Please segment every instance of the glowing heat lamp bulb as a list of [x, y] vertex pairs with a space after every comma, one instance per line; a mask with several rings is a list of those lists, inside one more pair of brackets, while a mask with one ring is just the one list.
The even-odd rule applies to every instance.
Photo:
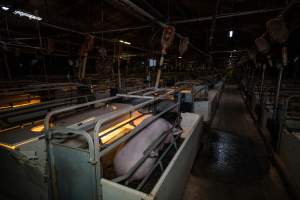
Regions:
[[44, 129], [44, 125], [39, 125], [37, 126], [36, 126], [32, 128], [31, 129], [32, 132], [39, 133], [43, 131]]
[[21, 107], [31, 105], [40, 103], [40, 100], [38, 99], [34, 99], [30, 101], [31, 102], [25, 103], [17, 104], [13, 106], [14, 108], [19, 107]]
[[[134, 126], [127, 124], [113, 131], [107, 135], [102, 137], [101, 140], [101, 141], [103, 144], [107, 143], [114, 138], [123, 136], [123, 135], [127, 133], [129, 129], [130, 130], [134, 129]], [[106, 134], [108, 132], [114, 128], [118, 126], [118, 123], [117, 125], [105, 130], [106, 131], [103, 131], [99, 133], [99, 138], [102, 135]]]
[[38, 104], [40, 103], [40, 99], [31, 99], [28, 103], [27, 101], [25, 102], [19, 102], [11, 106], [10, 105], [8, 106], [2, 106], [1, 105], [0, 110], [2, 109], [15, 108], [27, 106], [34, 105], [34, 104]]
[[[143, 121], [151, 115], [147, 115], [141, 116], [141, 114], [138, 114], [138, 116], [134, 116], [115, 125], [99, 133], [98, 136], [99, 136], [102, 144], [109, 143], [112, 139], [116, 138], [115, 139], [119, 138], [128, 133], [129, 130], [132, 130], [137, 126]], [[137, 117], [140, 117], [132, 122], [136, 126], [134, 126], [128, 123], [130, 122]], [[105, 136], [101, 137], [102, 135], [105, 135]], [[108, 132], [109, 134], [107, 134]], [[117, 128], [118, 127], [120, 128]], [[117, 130], [114, 130], [115, 129]], [[113, 130], [115, 131], [112, 131]], [[111, 131], [113, 132], [110, 132]]]
[[179, 92], [183, 93], [187, 93], [185, 94], [190, 93], [191, 93], [191, 90], [182, 90]]
[[[32, 131], [30, 132], [39, 133], [44, 131], [44, 124], [39, 125], [35, 126], [30, 129]], [[50, 123], [50, 127], [54, 127], [54, 124], [52, 123]]]

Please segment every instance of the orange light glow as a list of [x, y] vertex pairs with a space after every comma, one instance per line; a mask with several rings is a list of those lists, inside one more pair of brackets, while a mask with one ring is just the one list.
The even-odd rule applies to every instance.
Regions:
[[44, 125], [42, 124], [43, 125], [39, 125], [32, 128], [31, 129], [32, 132], [39, 133], [43, 131], [44, 129]]
[[[136, 114], [138, 115], [132, 117], [117, 124], [99, 133], [99, 137], [109, 132], [109, 134], [101, 138], [101, 142], [104, 143], [102, 144], [109, 143], [109, 141], [113, 139], [117, 139], [128, 133], [129, 131], [134, 129], [135, 128], [133, 125], [129, 124], [130, 121], [139, 116], [140, 116], [139, 118], [133, 121], [133, 123], [135, 126], [139, 125], [142, 121], [150, 116], [151, 115], [143, 115], [142, 117], [140, 113]], [[116, 128], [118, 129], [111, 131]], [[118, 128], [117, 127], [121, 126], [122, 127]]]
[[2, 143], [0, 143], [0, 147], [2, 147], [12, 150], [16, 150], [17, 147], [33, 142], [38, 140], [40, 138], [31, 138], [33, 139], [26, 140], [19, 143], [13, 145]]
[[6, 105], [1, 107], [0, 106], [0, 110], [2, 109], [15, 108], [22, 107], [30, 105], [32, 105], [40, 103], [40, 99], [32, 99], [28, 102], [29, 101], [23, 102], [25, 101], [19, 102], [11, 106]]
[[[37, 125], [33, 127], [30, 129], [32, 131], [30, 132], [39, 133], [43, 131], [44, 131], [44, 124], [39, 124], [41, 125]], [[54, 127], [54, 124], [52, 123], [48, 124], [51, 126], [49, 127]], [[39, 120], [38, 122], [40, 122]]]
[[191, 90], [182, 90], [179, 92], [184, 93], [191, 93]]
[[[130, 130], [134, 129], [134, 126], [127, 124], [113, 131], [107, 135], [101, 138], [101, 142], [104, 143], [109, 143], [110, 140], [114, 138], [116, 139], [119, 138], [125, 134]], [[106, 131], [100, 132], [99, 136], [100, 136], [108, 132], [108, 129], [105, 130]], [[110, 128], [109, 129], [113, 129], [114, 127], [114, 126]]]
[[13, 145], [9, 145], [4, 143], [0, 143], [0, 147], [3, 147], [8, 149], [15, 150], [16, 148], [17, 147]]
[[[102, 135], [109, 133], [109, 134], [102, 137], [101, 140], [102, 144], [106, 144], [119, 138], [126, 134], [140, 124], [147, 118], [152, 115], [142, 115], [142, 114], [138, 112], [134, 112], [130, 118], [119, 123], [105, 130], [100, 132], [98, 135], [99, 137]], [[3, 147], [11, 150], [15, 150], [20, 146], [39, 140], [39, 139], [40, 138], [36, 137], [35, 138], [29, 139], [13, 145], [2, 143], [0, 143], [0, 147]], [[42, 124], [31, 128], [31, 131], [36, 133], [40, 132], [44, 130], [44, 125]], [[132, 121], [134, 125], [128, 124]], [[86, 120], [90, 122], [91, 119]]]
[[31, 105], [40, 103], [40, 99], [33, 99], [31, 100], [29, 101], [31, 102], [21, 103], [20, 103], [13, 105], [13, 108], [21, 107]]

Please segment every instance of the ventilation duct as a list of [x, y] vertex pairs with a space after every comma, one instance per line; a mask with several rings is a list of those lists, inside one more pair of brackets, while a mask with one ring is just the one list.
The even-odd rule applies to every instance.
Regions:
[[272, 41], [277, 42], [281, 44], [284, 44], [288, 39], [288, 34], [289, 36], [288, 30], [285, 24], [285, 23], [282, 18], [274, 18], [270, 20], [266, 23], [267, 31]]

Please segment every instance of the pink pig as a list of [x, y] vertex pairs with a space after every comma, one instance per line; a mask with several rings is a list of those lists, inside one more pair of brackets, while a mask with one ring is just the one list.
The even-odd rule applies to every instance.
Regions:
[[[170, 129], [172, 126], [166, 119], [159, 118], [140, 132], [139, 134], [132, 139], [122, 148], [117, 152], [114, 161], [114, 167], [115, 171], [118, 176], [126, 175], [129, 171], [143, 156], [146, 149], [159, 137], [166, 131]], [[131, 177], [130, 180], [137, 180], [141, 179], [146, 176], [146, 175], [150, 170], [153, 166], [157, 158], [155, 157], [148, 157], [144, 162], [135, 172]], [[173, 136], [170, 134], [163, 143], [169, 143]], [[161, 146], [155, 150], [154, 154], [157, 154], [159, 150], [163, 147]], [[151, 117], [143, 121], [140, 125], [141, 125], [148, 121]]]

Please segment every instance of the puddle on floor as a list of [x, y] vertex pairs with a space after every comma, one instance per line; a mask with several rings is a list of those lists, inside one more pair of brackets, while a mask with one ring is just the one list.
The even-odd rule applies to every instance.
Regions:
[[263, 179], [268, 173], [270, 166], [269, 160], [263, 146], [256, 144], [252, 139], [231, 133], [218, 131], [214, 131], [207, 137], [207, 142], [202, 152], [198, 156], [194, 167], [191, 173], [195, 176], [199, 176], [212, 178], [218, 181], [229, 183], [248, 183], [252, 181], [258, 181]]

